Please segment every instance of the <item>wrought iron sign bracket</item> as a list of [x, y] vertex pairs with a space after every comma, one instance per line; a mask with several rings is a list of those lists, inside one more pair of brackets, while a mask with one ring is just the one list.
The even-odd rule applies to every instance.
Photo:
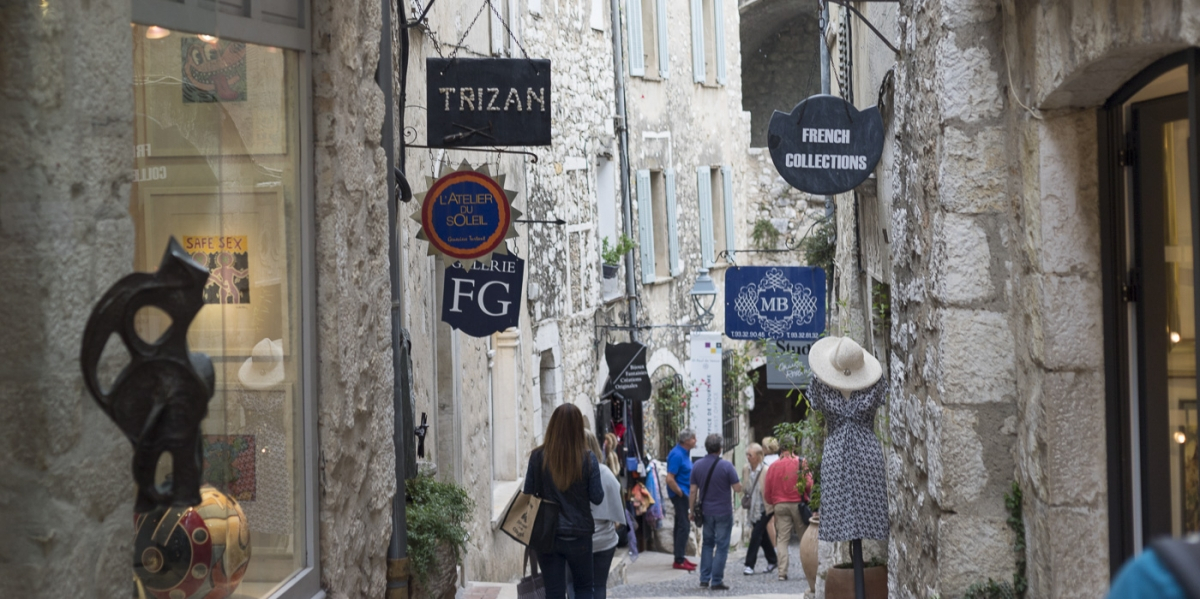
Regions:
[[[825, 1], [845, 7], [861, 20], [883, 43], [897, 55], [901, 54], [900, 50], [894, 46], [888, 38], [883, 35], [862, 13], [852, 6], [848, 0], [825, 0]], [[876, 2], [894, 2], [899, 3], [899, 0], [866, 0]]]
[[446, 147], [440, 146], [434, 146], [406, 143], [406, 147], [424, 149], [435, 149], [459, 151], [484, 152], [489, 153], [523, 155], [529, 156], [532, 163], [537, 164], [539, 161], [538, 155], [530, 151], [512, 150], [505, 150], [494, 148], [460, 147], [456, 146], [450, 146]]

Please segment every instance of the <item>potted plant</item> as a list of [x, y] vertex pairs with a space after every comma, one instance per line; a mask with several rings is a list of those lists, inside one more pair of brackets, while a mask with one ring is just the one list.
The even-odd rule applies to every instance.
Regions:
[[607, 236], [602, 239], [602, 247], [601, 254], [603, 266], [603, 277], [607, 279], [612, 279], [616, 277], [619, 265], [624, 255], [635, 248], [637, 246], [632, 239], [624, 234], [620, 234], [615, 246], [611, 246]]
[[[828, 571], [826, 580], [825, 591], [826, 599], [852, 599], [856, 596], [853, 563], [847, 562], [836, 565]], [[884, 599], [888, 598], [887, 577], [887, 566], [885, 561], [878, 557], [874, 557], [864, 564], [864, 596], [868, 599]]]
[[452, 599], [456, 592], [457, 567], [461, 562], [468, 535], [466, 523], [474, 507], [474, 502], [463, 488], [451, 483], [440, 482], [428, 476], [421, 475], [406, 482], [406, 507], [407, 547], [410, 560], [412, 598], [417, 599]]

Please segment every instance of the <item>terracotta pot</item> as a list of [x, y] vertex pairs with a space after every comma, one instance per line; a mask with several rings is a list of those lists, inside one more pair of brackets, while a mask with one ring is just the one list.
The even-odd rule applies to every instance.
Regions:
[[422, 583], [415, 572], [410, 573], [409, 583], [410, 587], [410, 598], [415, 599], [454, 599], [457, 589], [457, 563], [450, 543], [442, 541], [435, 550], [435, 564], [427, 574], [426, 578]]
[[[853, 567], [834, 567], [827, 571], [825, 590], [826, 599], [855, 599], [854, 572]], [[887, 599], [888, 595], [887, 578], [887, 566], [876, 566], [864, 568], [865, 598], [870, 599]]]
[[818, 567], [818, 550], [819, 516], [814, 514], [807, 529], [801, 539], [799, 552], [802, 569], [808, 582], [810, 592], [815, 593], [815, 583]]

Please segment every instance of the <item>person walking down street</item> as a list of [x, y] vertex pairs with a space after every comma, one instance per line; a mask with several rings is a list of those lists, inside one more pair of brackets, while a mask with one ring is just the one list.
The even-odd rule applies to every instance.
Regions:
[[[608, 575], [618, 541], [617, 524], [625, 521], [625, 515], [622, 500], [620, 483], [611, 469], [606, 463], [600, 463], [600, 472], [604, 496], [601, 504], [590, 506], [595, 525], [592, 541], [593, 573], [593, 599], [606, 599]], [[586, 430], [586, 439], [590, 450], [596, 455], [605, 455], [596, 437], [591, 431]]]
[[698, 505], [703, 518], [701, 559], [700, 566], [700, 585], [715, 590], [729, 590], [723, 581], [733, 523], [732, 492], [742, 493], [743, 489], [734, 466], [720, 457], [723, 441], [721, 434], [712, 433], [705, 439], [706, 456], [696, 463], [691, 480], [690, 502], [694, 509]]
[[[779, 459], [779, 442], [774, 436], [767, 436], [762, 439], [762, 445], [764, 452], [764, 457], [763, 461], [765, 470], [769, 468], [772, 464]], [[766, 524], [767, 536], [773, 548], [778, 546], [776, 536], [776, 531], [773, 506], [767, 505], [766, 507], [768, 520]]]
[[602, 505], [605, 495], [598, 457], [587, 448], [585, 421], [579, 409], [573, 404], [562, 404], [552, 413], [545, 435], [545, 442], [531, 453], [524, 484], [525, 494], [538, 495], [560, 505], [554, 549], [546, 553], [538, 552], [547, 599], [564, 599], [566, 595], [566, 571], [570, 569], [576, 599], [593, 599], [594, 572], [592, 542], [595, 528], [591, 505]]
[[690, 481], [693, 468], [690, 452], [695, 446], [697, 441], [695, 434], [690, 428], [684, 428], [678, 435], [677, 444], [669, 453], [667, 463], [667, 478], [668, 496], [674, 508], [674, 528], [673, 532], [674, 548], [674, 557], [673, 568], [691, 571], [696, 569], [696, 564], [685, 559], [685, 555], [691, 526], [689, 508]]
[[742, 483], [748, 486], [742, 504], [747, 510], [747, 522], [753, 527], [745, 561], [744, 575], [754, 574], [760, 546], [768, 564], [763, 571], [769, 573], [777, 568], [777, 558], [774, 546], [767, 535], [767, 525], [770, 519], [766, 512], [762, 484], [767, 467], [763, 462], [764, 455], [762, 446], [757, 443], [751, 443], [746, 449], [747, 465], [743, 467]]
[[801, 518], [800, 507], [808, 502], [812, 487], [811, 474], [805, 472], [805, 489], [802, 494], [797, 488], [802, 466], [806, 469], [806, 464], [794, 455], [796, 440], [787, 434], [779, 439], [781, 457], [767, 469], [764, 481], [763, 495], [765, 503], [774, 507], [777, 547], [781, 549], [777, 552], [778, 580], [788, 580], [789, 556], [788, 547], [793, 531], [800, 539], [808, 526]]

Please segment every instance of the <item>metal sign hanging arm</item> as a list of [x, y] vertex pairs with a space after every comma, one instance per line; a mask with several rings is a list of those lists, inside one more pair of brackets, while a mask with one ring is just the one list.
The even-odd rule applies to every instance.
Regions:
[[[845, 7], [861, 20], [883, 43], [897, 55], [901, 53], [899, 49], [881, 32], [859, 11], [852, 6], [848, 0], [825, 0], [825, 1]], [[866, 1], [889, 2], [899, 2], [899, 0], [868, 0]]]

